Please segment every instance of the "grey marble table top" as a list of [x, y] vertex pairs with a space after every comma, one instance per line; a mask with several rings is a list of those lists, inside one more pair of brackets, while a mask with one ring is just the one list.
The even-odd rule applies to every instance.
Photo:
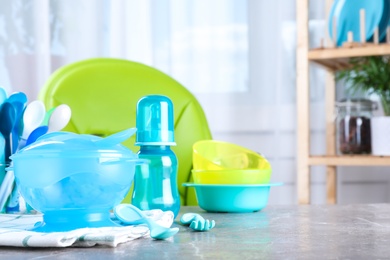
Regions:
[[20, 248], [0, 247], [0, 259], [151, 259], [297, 259], [390, 259], [390, 204], [357, 204], [355, 205], [313, 205], [269, 206], [259, 212], [251, 213], [208, 213], [197, 207], [182, 207], [178, 220], [181, 214], [188, 212], [196, 212], [209, 219], [214, 219], [217, 227], [207, 232], [197, 232], [177, 223], [173, 224], [181, 229], [179, 233], [167, 240], [159, 241], [148, 239], [138, 239], [114, 248], [95, 247], [91, 248], [38, 249], [34, 248]]

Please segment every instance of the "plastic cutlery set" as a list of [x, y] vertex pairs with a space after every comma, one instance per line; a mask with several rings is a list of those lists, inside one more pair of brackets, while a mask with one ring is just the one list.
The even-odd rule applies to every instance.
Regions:
[[136, 207], [131, 204], [120, 204], [114, 208], [114, 214], [123, 224], [127, 225], [142, 224], [146, 224], [150, 231], [150, 236], [156, 240], [160, 240], [168, 238], [176, 234], [179, 230], [178, 228], [174, 228], [164, 227], [158, 224], [154, 221], [150, 219], [140, 210]]
[[[0, 87], [0, 185], [0, 212], [19, 212], [19, 194], [14, 179], [14, 175], [12, 171], [5, 171], [11, 164], [10, 156], [17, 151], [34, 142], [41, 136], [49, 132], [59, 131], [67, 125], [71, 116], [71, 111], [69, 105], [63, 104], [53, 109], [51, 115], [48, 116], [44, 105], [42, 101], [36, 100], [29, 103], [26, 94], [22, 92], [14, 92], [8, 96], [4, 88]], [[45, 126], [44, 118], [48, 117], [48, 122]]]
[[[151, 237], [157, 240], [161, 240], [166, 239], [175, 235], [179, 230], [179, 228], [163, 227], [165, 226], [160, 225], [151, 219], [135, 206], [131, 204], [120, 204], [114, 208], [114, 214], [117, 219], [121, 221], [122, 225], [131, 225], [146, 224], [150, 231], [150, 237]], [[215, 227], [215, 221], [213, 220], [204, 219], [200, 214], [194, 213], [186, 213], [181, 216], [180, 222], [182, 225], [187, 226], [195, 231], [208, 231]], [[172, 214], [173, 218], [173, 212], [169, 212]]]

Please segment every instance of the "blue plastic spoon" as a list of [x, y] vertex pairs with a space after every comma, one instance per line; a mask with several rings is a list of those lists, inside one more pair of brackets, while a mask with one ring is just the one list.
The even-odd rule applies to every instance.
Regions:
[[2, 134], [0, 132], [0, 184], [1, 184], [3, 180], [6, 173], [5, 168], [5, 153], [4, 155], [5, 149], [5, 140]]
[[130, 204], [120, 204], [114, 208], [114, 213], [117, 218], [122, 222], [129, 225], [134, 225], [134, 223], [142, 223], [146, 224], [149, 228], [150, 232], [150, 236], [155, 239], [160, 240], [168, 238], [176, 234], [179, 230], [179, 228], [168, 228], [161, 226], [154, 221], [149, 218], [140, 210], [136, 207]]
[[15, 107], [16, 113], [15, 124], [12, 130], [11, 136], [12, 140], [12, 145], [11, 150], [12, 148], [12, 153], [16, 152], [17, 148], [18, 148], [19, 136], [20, 129], [23, 128], [22, 122], [22, 118], [23, 112], [27, 102], [27, 97], [25, 93], [21, 92], [14, 92], [8, 97], [6, 101], [10, 103]]
[[11, 148], [12, 150], [11, 139], [11, 133], [13, 128], [15, 124], [16, 115], [16, 111], [13, 105], [10, 103], [6, 101], [1, 107], [0, 114], [0, 131], [2, 134], [5, 140], [5, 161], [6, 165], [9, 165], [10, 161], [10, 157], [12, 153]]
[[11, 135], [12, 141], [12, 145], [11, 150], [12, 148], [12, 153], [14, 153], [17, 151], [19, 140], [19, 132], [22, 127], [23, 127], [22, 122], [22, 117], [25, 105], [21, 102], [17, 101], [13, 101], [15, 102], [11, 102], [16, 112], [15, 123], [12, 130]]
[[6, 101], [7, 101], [11, 103], [16, 102], [20, 102], [24, 104], [28, 103], [27, 102], [27, 97], [25, 93], [21, 92], [15, 92], [13, 93], [8, 97]]
[[26, 146], [27, 146], [32, 143], [36, 141], [39, 137], [47, 133], [48, 131], [48, 126], [40, 126], [31, 132], [31, 133], [28, 137], [26, 142]]

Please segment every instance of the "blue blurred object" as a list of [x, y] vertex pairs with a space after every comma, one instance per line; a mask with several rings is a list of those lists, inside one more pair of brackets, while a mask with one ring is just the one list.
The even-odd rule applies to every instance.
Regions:
[[13, 93], [8, 97], [6, 101], [11, 103], [16, 102], [20, 102], [24, 104], [28, 103], [27, 102], [27, 97], [25, 93], [21, 92], [15, 92]]
[[390, 19], [390, 0], [384, 0], [384, 4], [382, 16], [378, 26], [379, 28], [379, 40], [383, 40], [382, 41], [386, 38], [387, 29], [389, 25]]
[[4, 178], [6, 172], [5, 171], [5, 140], [1, 132], [0, 135], [0, 186]]
[[[10, 131], [6, 138], [7, 146], [7, 153], [5, 157], [6, 159], [6, 165], [9, 166], [10, 162], [9, 156], [17, 150], [19, 142], [19, 131], [22, 126], [21, 124], [21, 120], [24, 108], [27, 101], [27, 96], [22, 92], [15, 92], [10, 95], [6, 100], [5, 105], [8, 112], [8, 118], [6, 119], [1, 115], [1, 124], [6, 124], [5, 128], [11, 127]], [[7, 192], [1, 195], [2, 196], [8, 197], [7, 203], [6, 212], [19, 212], [19, 197], [17, 185], [13, 181], [3, 185], [9, 185], [3, 190]], [[8, 192], [11, 189], [10, 195]]]
[[[21, 92], [15, 92], [10, 95], [7, 99], [7, 103], [8, 102], [12, 104], [16, 112], [15, 122], [11, 134], [11, 150], [12, 154], [18, 150], [20, 138], [20, 133], [23, 128], [23, 122], [22, 118], [24, 110], [26, 106], [27, 101], [27, 97], [25, 93]], [[19, 199], [20, 197], [17, 183], [13, 182], [12, 185], [12, 191], [8, 198], [6, 206], [6, 213], [15, 213], [20, 211]]]
[[14, 175], [13, 171], [8, 171], [7, 169], [9, 168], [6, 168], [6, 174], [1, 184], [0, 189], [0, 211], [1, 213], [5, 213], [6, 211], [6, 204], [12, 192], [14, 184]]
[[19, 137], [19, 133], [23, 127], [22, 123], [22, 117], [24, 109], [27, 103], [27, 97], [25, 93], [21, 92], [14, 92], [8, 97], [6, 101], [12, 104], [16, 110], [16, 114], [15, 123], [12, 130], [12, 153], [16, 152], [16, 151], [18, 147]]
[[22, 127], [22, 117], [25, 105], [22, 102], [16, 101], [12, 102], [10, 102], [13, 106], [14, 107], [16, 112], [15, 123], [12, 129], [11, 135], [12, 141], [12, 148], [11, 146], [12, 153], [15, 153], [17, 151], [19, 142], [19, 132]]
[[252, 212], [261, 210], [267, 205], [271, 186], [278, 186], [283, 184], [281, 183], [257, 184], [240, 185], [228, 184], [224, 185], [212, 184], [205, 184], [185, 183], [182, 185], [189, 187], [195, 187], [196, 195], [200, 208], [210, 212]]
[[63, 132], [53, 132], [42, 136], [33, 144], [28, 146], [11, 156], [16, 181], [19, 185], [20, 193], [29, 205], [36, 210], [43, 213], [43, 222], [36, 225], [33, 230], [43, 232], [67, 231], [79, 228], [91, 227], [117, 226], [110, 219], [109, 210], [121, 202], [129, 190], [133, 180], [136, 165], [146, 161], [139, 159], [132, 151], [120, 144], [100, 146], [98, 141], [102, 140], [102, 137]]
[[366, 42], [373, 36], [375, 28], [380, 26], [380, 37], [383, 37], [383, 33], [386, 29], [388, 22], [381, 21], [383, 16], [387, 17], [389, 11], [384, 2], [389, 0], [335, 0], [329, 13], [328, 20], [328, 30], [331, 39], [333, 36], [333, 17], [336, 17], [336, 28], [337, 46], [342, 46], [343, 43], [347, 41], [347, 35], [349, 31], [353, 32], [353, 40], [360, 43], [360, 10], [365, 8], [365, 26]]
[[0, 87], [0, 108], [1, 106], [5, 101], [7, 98], [7, 93], [3, 87]]
[[169, 146], [176, 145], [174, 138], [173, 111], [173, 106], [172, 102], [168, 97], [160, 95], [150, 95], [141, 98], [137, 104], [136, 120], [138, 129], [136, 139], [136, 145], [140, 145], [139, 158], [148, 159], [150, 163], [137, 167], [134, 182], [134, 188], [132, 196], [132, 204], [143, 210], [160, 209], [164, 211], [171, 210], [176, 218], [180, 208], [180, 198], [177, 185], [177, 180], [178, 162], [175, 154]]
[[10, 103], [6, 101], [2, 104], [0, 112], [0, 131], [2, 134], [5, 140], [5, 152], [4, 150], [5, 158], [5, 163], [7, 167], [10, 163], [10, 157], [12, 153], [12, 140], [11, 136], [12, 130], [16, 122], [15, 123], [16, 117], [16, 113], [17, 113], [14, 106]]
[[20, 206], [19, 202], [20, 196], [18, 186], [16, 182], [14, 181], [11, 186], [12, 186], [12, 190], [8, 197], [8, 198], [5, 209], [6, 213], [15, 213], [20, 212]]

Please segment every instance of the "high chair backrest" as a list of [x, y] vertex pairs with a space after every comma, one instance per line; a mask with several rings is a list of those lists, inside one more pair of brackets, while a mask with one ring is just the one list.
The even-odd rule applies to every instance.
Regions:
[[[195, 97], [182, 85], [166, 74], [152, 67], [139, 63], [127, 60], [108, 58], [94, 58], [73, 63], [62, 67], [53, 73], [41, 90], [39, 96], [48, 110], [62, 104], [70, 105], [72, 112], [71, 120], [64, 130], [84, 134], [93, 134], [101, 136], [106, 136], [128, 128], [136, 126], [136, 104], [141, 97], [152, 94], [159, 94], [167, 96], [172, 100], [174, 107], [174, 130], [177, 146], [171, 147], [178, 157], [178, 187], [183, 205], [197, 205], [194, 189], [182, 187], [182, 183], [191, 181], [192, 157], [192, 146], [197, 141], [212, 138], [203, 109]], [[122, 143], [135, 152], [140, 148], [135, 146], [135, 136]], [[131, 198], [131, 191], [123, 201], [130, 202]]]

